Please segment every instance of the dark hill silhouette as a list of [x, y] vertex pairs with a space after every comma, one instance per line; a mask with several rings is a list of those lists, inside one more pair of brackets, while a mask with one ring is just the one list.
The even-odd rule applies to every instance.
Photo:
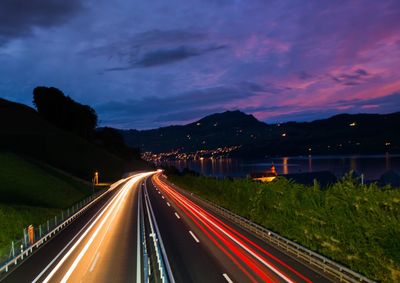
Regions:
[[233, 153], [233, 155], [249, 158], [279, 155], [337, 154], [348, 153], [369, 153], [400, 152], [400, 112], [389, 114], [341, 114], [332, 117], [311, 122], [290, 122], [279, 124], [268, 124], [259, 121], [251, 115], [238, 111], [227, 111], [227, 112], [210, 115], [195, 122], [186, 125], [165, 127], [157, 129], [140, 131], [134, 130], [121, 131], [128, 145], [139, 147], [143, 150], [157, 152], [167, 151], [180, 148], [184, 151], [193, 151], [201, 149], [212, 149], [224, 146], [237, 145], [242, 145], [241, 149]]
[[0, 99], [0, 150], [11, 151], [17, 154], [26, 156], [46, 163], [60, 169], [87, 180], [91, 180], [94, 171], [99, 171], [102, 180], [112, 180], [120, 178], [126, 169], [137, 169], [145, 167], [143, 160], [137, 160], [133, 163], [125, 161], [115, 155], [110, 153], [100, 146], [94, 144], [72, 133], [60, 129], [54, 126], [45, 120], [33, 109], [25, 105]]
[[94, 109], [87, 105], [80, 104], [64, 94], [61, 90], [53, 87], [47, 87], [41, 86], [35, 88], [33, 91], [33, 102], [36, 107], [39, 114], [46, 120], [62, 129], [73, 132], [83, 137], [88, 138], [92, 137], [95, 131], [97, 124], [97, 115]]

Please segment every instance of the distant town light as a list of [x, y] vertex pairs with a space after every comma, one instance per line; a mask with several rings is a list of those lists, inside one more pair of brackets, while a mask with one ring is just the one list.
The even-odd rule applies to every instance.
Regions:
[[199, 122], [195, 125], [200, 126], [202, 124]]
[[353, 122], [348, 125], [351, 127], [355, 127], [357, 125], [356, 122]]
[[286, 135], [288, 134], [284, 133], [283, 132], [282, 137], [286, 137]]
[[385, 146], [390, 146], [392, 144], [389, 142], [385, 142]]
[[308, 151], [312, 151], [312, 148], [308, 148]]

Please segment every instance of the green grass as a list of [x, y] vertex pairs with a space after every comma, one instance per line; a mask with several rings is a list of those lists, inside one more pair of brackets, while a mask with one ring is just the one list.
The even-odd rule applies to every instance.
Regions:
[[373, 279], [385, 282], [400, 282], [400, 189], [394, 189], [389, 187], [378, 188], [376, 184], [372, 184], [363, 186], [354, 180], [348, 177], [325, 190], [320, 190], [318, 186], [314, 187], [309, 187], [291, 182], [281, 177], [273, 182], [264, 184], [253, 182], [249, 180], [220, 180], [204, 177], [197, 177], [189, 175], [180, 176], [170, 175], [170, 179], [175, 183], [185, 189], [193, 192], [288, 238], [305, 246]]
[[92, 192], [92, 188], [85, 183], [43, 164], [38, 164], [24, 159], [13, 154], [0, 152], [0, 259], [8, 255], [11, 241], [21, 239], [23, 235], [22, 230], [32, 223], [35, 226], [43, 223], [60, 213], [61, 210], [69, 207], [81, 200]]
[[33, 163], [27, 161], [15, 155], [7, 153], [0, 153], [0, 203], [56, 208], [65, 208], [70, 206], [91, 193], [92, 189], [82, 182], [77, 181], [55, 170], [48, 168], [45, 169]]
[[36, 207], [13, 205], [0, 204], [0, 260], [5, 259], [9, 256], [11, 244], [11, 241], [21, 239], [23, 236], [23, 229], [32, 224], [36, 227], [40, 224], [45, 223], [47, 220], [52, 218], [60, 212], [60, 209], [56, 209]]

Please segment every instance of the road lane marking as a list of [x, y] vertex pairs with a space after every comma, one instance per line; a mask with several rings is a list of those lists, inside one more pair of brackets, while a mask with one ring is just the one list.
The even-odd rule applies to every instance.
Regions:
[[[229, 232], [223, 228], [218, 224], [212, 220], [206, 215], [195, 207], [196, 206], [192, 201], [188, 200], [186, 201], [183, 196], [179, 196], [179, 193], [174, 192], [170, 189], [168, 189], [173, 196], [181, 202], [184, 207], [188, 208], [198, 219], [204, 223], [208, 223], [213, 226], [234, 242], [259, 261], [271, 270], [276, 274], [287, 282], [294, 283], [294, 281], [289, 278], [268, 262], [263, 258], [257, 254], [251, 249], [246, 246], [239, 240]], [[205, 209], [204, 211], [207, 213]], [[201, 208], [200, 206], [197, 207]]]
[[162, 196], [162, 199], [164, 199], [164, 196]]
[[100, 247], [101, 247], [104, 240], [106, 236], [107, 235], [111, 225], [113, 223], [116, 216], [118, 214], [121, 207], [121, 205], [120, 204], [117, 208], [117, 209], [113, 214], [111, 219], [108, 224], [106, 229], [99, 243], [95, 252], [95, 254], [98, 254], [99, 252]]
[[99, 257], [100, 253], [98, 252], [96, 255], [96, 256], [91, 266], [89, 271], [92, 272], [94, 269], [97, 263], [97, 261]]
[[[164, 265], [167, 271], [168, 275], [169, 282], [174, 283], [175, 283], [175, 279], [174, 279], [172, 271], [166, 252], [163, 242], [161, 234], [159, 230], [155, 215], [152, 206], [147, 190], [147, 186], [145, 186], [145, 200], [147, 212], [148, 214], [150, 227], [152, 231], [153, 234], [154, 232], [157, 236], [152, 239], [154, 240], [158, 240], [159, 245], [164, 261]], [[155, 245], [157, 244], [154, 241]]]
[[[68, 251], [64, 256], [52, 270], [44, 280], [43, 282], [45, 283], [51, 280], [51, 279], [61, 266], [67, 259], [80, 243], [93, 227], [99, 220], [103, 214], [107, 211], [110, 206], [113, 205], [113, 208], [109, 211], [112, 211], [116, 204], [121, 198], [121, 196], [124, 191], [124, 187], [129, 184], [133, 184], [131, 186], [138, 180], [142, 177], [152, 173], [147, 173], [145, 174], [139, 174], [132, 177], [117, 194], [118, 195], [114, 196], [104, 209], [91, 224], [72, 247]], [[37, 282], [43, 274], [51, 265], [55, 259], [35, 278], [33, 282]], [[57, 258], [61, 255], [64, 250], [63, 250], [55, 257]]]
[[160, 193], [162, 192], [158, 191], [159, 194], [162, 194]]
[[169, 202], [167, 202], [167, 205], [170, 207], [171, 206]]
[[119, 192], [112, 198], [110, 198], [109, 202], [106, 202], [101, 208], [87, 223], [71, 240], [57, 255], [42, 271], [32, 282], [32, 283], [36, 283], [43, 275], [49, 268], [63, 253], [81, 233], [86, 227], [92, 223], [92, 220], [96, 218], [99, 214], [103, 214], [107, 207], [112, 203], [113, 199], [117, 197]]
[[189, 232], [196, 242], [199, 243], [200, 242], [197, 237], [196, 237], [192, 231], [189, 231]]
[[223, 277], [225, 278], [228, 283], [233, 283], [233, 282], [226, 273], [223, 273]]
[[175, 216], [179, 219], [180, 219], [180, 215], [179, 217], [178, 213], [175, 212]]
[[[119, 196], [118, 200], [115, 201], [113, 205], [110, 209], [107, 214], [102, 220], [88, 241], [79, 254], [75, 259], [73, 263], [64, 276], [60, 282], [62, 283], [66, 283], [74, 270], [93, 242], [97, 235], [103, 227], [106, 222], [117, 206], [117, 205], [121, 205], [122, 200], [125, 198], [129, 190], [128, 191], [128, 186], [124, 187], [123, 192], [124, 193]], [[137, 179], [131, 179], [127, 184], [131, 184], [129, 187], [133, 186], [134, 183], [136, 183]], [[51, 278], [47, 277], [45, 281], [48, 282]], [[129, 183], [133, 180], [135, 181], [131, 183]]]

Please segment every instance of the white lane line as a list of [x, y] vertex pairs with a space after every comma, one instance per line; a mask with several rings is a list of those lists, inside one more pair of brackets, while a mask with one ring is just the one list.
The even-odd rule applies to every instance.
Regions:
[[162, 196], [162, 199], [164, 199], [164, 196]]
[[[173, 276], [172, 271], [165, 249], [160, 231], [159, 230], [155, 215], [150, 200], [147, 190], [147, 186], [145, 186], [145, 196], [146, 206], [149, 218], [150, 226], [154, 228], [154, 229], [152, 233], [154, 233], [154, 230], [158, 238], [159, 247], [161, 248], [161, 252], [164, 259], [164, 265], [167, 271], [168, 275], [169, 282], [174, 283], [175, 283], [175, 280]], [[157, 238], [153, 238], [154, 241]], [[150, 216], [151, 214], [151, 218], [150, 220]], [[154, 223], [154, 227], [153, 226]]]
[[[58, 263], [52, 270], [44, 280], [43, 282], [45, 283], [50, 281], [54, 274], [59, 270], [61, 266], [67, 259], [76, 248], [89, 232], [92, 228], [99, 220], [103, 214], [107, 211], [110, 206], [112, 206], [112, 207], [108, 213], [108, 217], [110, 215], [114, 208], [116, 203], [121, 199], [121, 196], [124, 192], [124, 188], [129, 185], [130, 186], [143, 176], [146, 176], [146, 174], [140, 174], [132, 177], [117, 194], [117, 195], [113, 197], [113, 198], [104, 209], [91, 224], [81, 236]], [[34, 282], [35, 282], [39, 279], [43, 272], [42, 270], [42, 272], [39, 276], [35, 278]], [[50, 265], [48, 265], [47, 269]]]
[[[120, 204], [117, 208], [117, 209], [112, 216], [112, 218], [109, 222], [106, 229], [103, 233], [103, 235], [100, 242], [99, 243], [95, 252], [95, 254], [98, 254], [99, 252], [100, 247], [101, 247], [103, 242], [105, 238], [108, 234], [109, 228], [110, 230], [111, 225], [113, 222], [121, 207], [121, 205]], [[90, 272], [92, 272], [91, 269]], [[94, 266], [93, 267], [94, 269]]]
[[173, 195], [174, 195], [176, 199], [180, 200], [183, 206], [191, 208], [192, 212], [192, 213], [197, 215], [199, 219], [203, 219], [202, 223], [206, 222], [213, 226], [224, 234], [259, 261], [287, 282], [294, 283], [294, 281], [292, 280], [272, 265], [270, 264], [263, 258], [247, 247], [239, 240], [235, 237], [229, 232], [216, 223], [203, 213], [199, 211], [197, 211], [195, 207], [188, 202], [192, 202], [191, 201], [185, 202], [185, 200], [174, 192], [170, 190]]
[[225, 278], [228, 283], [233, 283], [233, 282], [226, 273], [223, 273], [223, 277]]
[[[92, 223], [93, 223], [92, 220], [99, 216], [100, 213], [102, 215], [107, 208], [107, 207], [111, 205], [112, 201], [117, 197], [120, 192], [118, 192], [118, 193], [101, 207], [101, 208], [88, 222], [72, 239], [57, 255], [42, 271], [32, 282], [32, 283], [36, 283], [43, 275], [64, 252], [74, 241], [77, 237], [81, 235], [81, 233], [86, 227]], [[87, 229], [89, 230], [93, 225], [93, 224]], [[95, 220], [93, 221], [98, 221], [96, 220]]]
[[179, 220], [180, 218], [179, 214], [175, 212], [175, 215]]
[[199, 243], [200, 242], [197, 237], [196, 237], [192, 231], [189, 231], [189, 232], [196, 242]]
[[167, 205], [170, 207], [171, 206], [169, 202], [167, 202]]
[[122, 202], [125, 198], [130, 189], [140, 178], [139, 176], [138, 178], [134, 178], [127, 182], [123, 189], [123, 193], [119, 198], [119, 199], [115, 201], [113, 205], [110, 209], [105, 217], [100, 223], [97, 228], [92, 235], [89, 240], [76, 258], [73, 263], [64, 276], [60, 282], [62, 283], [66, 283], [74, 270], [93, 242], [114, 210], [119, 204], [120, 206]]
[[141, 190], [139, 190], [138, 193], [137, 201], [138, 201], [137, 221], [137, 260], [136, 278], [136, 282], [141, 282], [141, 244], [140, 225], [140, 212], [141, 194]]
[[98, 252], [96, 255], [96, 256], [91, 266], [89, 271], [92, 272], [94, 269], [97, 263], [97, 261], [99, 257], [100, 253]]

